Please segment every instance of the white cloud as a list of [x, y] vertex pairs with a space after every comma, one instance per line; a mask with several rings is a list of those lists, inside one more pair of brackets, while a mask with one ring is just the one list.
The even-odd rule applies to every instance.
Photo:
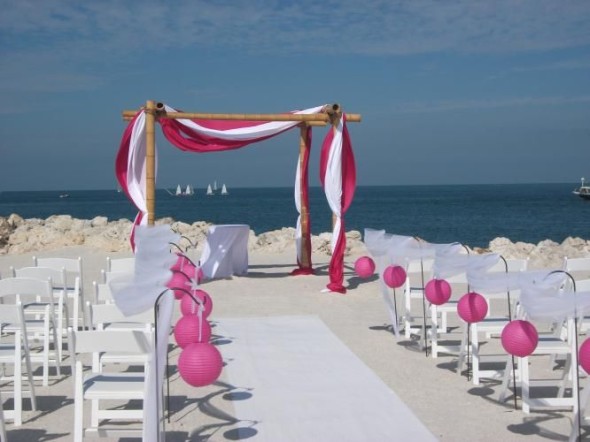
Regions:
[[22, 35], [28, 44], [35, 43], [38, 48], [58, 46], [73, 49], [80, 55], [88, 48], [123, 53], [146, 47], [160, 48], [202, 46], [282, 53], [286, 51], [380, 55], [449, 51], [473, 53], [536, 51], [590, 45], [590, 2], [583, 0], [494, 0], [459, 0], [442, 2], [435, 0], [406, 1], [370, 0], [315, 1], [303, 0], [293, 3], [276, 0], [226, 1], [218, 2], [179, 0], [174, 2], [102, 0], [98, 2], [21, 0], [4, 3], [0, 20], [1, 33], [11, 47]]

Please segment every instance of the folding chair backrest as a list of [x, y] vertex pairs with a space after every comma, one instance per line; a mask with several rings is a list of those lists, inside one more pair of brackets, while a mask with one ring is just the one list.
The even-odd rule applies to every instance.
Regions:
[[27, 267], [15, 268], [11, 267], [13, 277], [19, 277], [32, 278], [46, 280], [51, 279], [54, 288], [67, 288], [67, 280], [65, 268], [59, 269], [38, 266], [36, 267]]
[[570, 273], [577, 279], [585, 279], [590, 278], [590, 257], [575, 258], [571, 258], [565, 257], [563, 264], [563, 269]]
[[102, 279], [103, 279], [103, 283], [109, 283], [112, 279], [117, 278], [123, 276], [129, 276], [129, 275], [133, 276], [133, 272], [110, 272], [102, 270], [101, 269]]
[[107, 263], [106, 272], [117, 272], [134, 273], [135, 269], [135, 258], [131, 257], [132, 258], [113, 258], [107, 257]]
[[53, 304], [53, 294], [52, 283], [50, 279], [44, 280], [33, 278], [17, 277], [0, 279], [0, 297], [13, 296], [18, 296], [28, 298], [40, 296], [49, 299]]
[[[83, 286], [83, 274], [82, 257], [74, 258], [48, 257], [40, 258], [33, 256], [33, 265], [35, 266], [48, 267], [61, 270], [63, 267], [66, 271], [68, 282], [77, 282], [79, 286], [75, 288], [79, 289]], [[74, 288], [71, 284], [69, 288]]]
[[113, 352], [133, 354], [149, 354], [150, 350], [150, 346], [145, 332], [132, 330], [124, 333], [117, 331], [100, 330], [82, 331], [74, 331], [70, 328], [72, 352], [76, 354], [86, 353], [109, 352]]
[[125, 316], [115, 304], [95, 304], [89, 306], [89, 312], [91, 319], [91, 323], [94, 328], [99, 327], [104, 324], [122, 323], [129, 324], [136, 324], [145, 328], [150, 328], [154, 320], [154, 315], [152, 310], [148, 310], [145, 312], [129, 316]]

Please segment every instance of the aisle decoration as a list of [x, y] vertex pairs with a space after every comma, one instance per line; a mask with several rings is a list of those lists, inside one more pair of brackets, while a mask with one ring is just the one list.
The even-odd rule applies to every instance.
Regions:
[[375, 262], [368, 256], [362, 256], [356, 260], [354, 265], [355, 273], [361, 278], [365, 279], [370, 277], [374, 274], [375, 270]]
[[[182, 349], [179, 358], [178, 367], [182, 380], [193, 386], [203, 386], [214, 382], [220, 375], [223, 365], [222, 357], [217, 348], [210, 344], [211, 327], [207, 320], [213, 305], [211, 296], [198, 288], [198, 278], [191, 278], [180, 269], [185, 271], [194, 266], [187, 258], [170, 253], [170, 245], [178, 239], [178, 235], [172, 233], [168, 225], [160, 226], [139, 226], [135, 232], [136, 247], [135, 262], [135, 273], [131, 276], [122, 276], [114, 279], [109, 283], [115, 303], [125, 315], [133, 315], [151, 309], [155, 309], [155, 335], [154, 352], [146, 380], [148, 390], [144, 402], [143, 441], [158, 441], [162, 406], [162, 399], [159, 386], [163, 384], [169, 336], [171, 328], [174, 299], [181, 299], [180, 307], [183, 314], [174, 328], [175, 340]], [[198, 277], [198, 271], [192, 273]]]

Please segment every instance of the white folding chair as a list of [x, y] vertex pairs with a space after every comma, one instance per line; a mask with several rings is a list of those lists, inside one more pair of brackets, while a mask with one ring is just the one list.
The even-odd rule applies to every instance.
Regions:
[[[130, 331], [143, 331], [148, 334], [152, 333], [154, 325], [154, 315], [152, 310], [148, 310], [142, 313], [129, 316], [125, 316], [115, 304], [87, 304], [87, 310], [89, 313], [91, 326], [95, 330], [103, 330], [127, 332]], [[145, 365], [147, 361], [146, 355], [139, 355], [132, 354], [128, 355], [120, 353], [110, 353], [106, 352], [99, 355], [96, 352], [94, 364], [101, 372], [103, 364], [112, 363], [135, 365]]]
[[[9, 334], [13, 337], [12, 342], [4, 342], [0, 344], [0, 362], [3, 368], [1, 381], [13, 381], [13, 388], [14, 410], [3, 410], [2, 399], [0, 399], [0, 407], [3, 411], [4, 418], [13, 420], [15, 426], [22, 426], [22, 417], [23, 397], [27, 396], [30, 398], [33, 410], [36, 411], [36, 399], [27, 334], [26, 325], [22, 304], [18, 301], [14, 304], [0, 304], [0, 324], [2, 324], [2, 331], [5, 332], [4, 328], [12, 330]], [[23, 385], [23, 378], [22, 367], [24, 361], [26, 369], [25, 379], [27, 379], [29, 386], [29, 390], [24, 390]], [[13, 372], [11, 377], [6, 376], [5, 369], [5, 365], [13, 364]], [[5, 433], [2, 440], [6, 440]], [[2, 428], [0, 432], [6, 430]]]
[[[150, 347], [149, 342], [144, 332], [136, 331], [124, 332], [103, 330], [77, 331], [71, 330], [70, 340], [75, 362], [75, 374], [74, 381], [75, 389], [74, 442], [81, 442], [86, 434], [91, 433], [104, 437], [116, 434], [120, 436], [136, 436], [141, 434], [141, 427], [135, 426], [124, 428], [120, 425], [116, 426], [109, 426], [102, 421], [143, 421], [144, 414], [143, 407], [139, 409], [133, 409], [122, 405], [112, 408], [101, 408], [101, 401], [107, 401], [113, 407], [112, 401], [125, 402], [137, 400], [143, 401], [146, 397], [147, 385], [145, 381], [149, 377], [149, 373], [109, 372], [100, 372], [95, 365], [88, 374], [84, 374], [84, 366], [80, 355], [107, 352], [119, 352], [125, 354], [150, 355]], [[91, 400], [91, 414], [89, 427], [84, 422], [84, 400]]]
[[[470, 328], [471, 364], [472, 382], [478, 386], [481, 378], [501, 379], [507, 366], [506, 361], [506, 355], [503, 350], [492, 354], [482, 354], [480, 346], [480, 334], [484, 335], [488, 340], [499, 337], [509, 321], [517, 317], [519, 290], [506, 291], [502, 290], [495, 292], [479, 292], [488, 301], [488, 316], [479, 322], [471, 324]], [[509, 272], [515, 273], [525, 271], [528, 266], [528, 259], [510, 259], [499, 261], [497, 265], [490, 268], [486, 274], [491, 277]], [[503, 310], [502, 315], [490, 316], [492, 301], [498, 301]], [[458, 373], [462, 373], [463, 365], [466, 361], [466, 352], [462, 351], [459, 356]], [[483, 364], [494, 368], [483, 369]]]
[[[418, 300], [423, 301], [424, 293], [424, 286], [431, 277], [434, 258], [419, 260], [410, 260], [406, 269], [407, 277], [404, 287], [404, 299], [405, 303], [404, 322], [404, 333], [406, 338], [410, 338], [412, 332], [424, 333], [424, 324], [415, 324], [416, 316], [421, 317], [425, 320], [424, 316], [427, 312], [422, 312], [418, 315], [412, 312], [412, 300]], [[422, 309], [422, 303], [418, 309]]]
[[125, 258], [115, 258], [107, 257], [106, 260], [107, 261], [106, 272], [115, 272], [130, 273], [134, 273], [135, 269], [135, 257]]
[[82, 257], [74, 258], [48, 257], [41, 258], [33, 256], [33, 265], [52, 268], [60, 270], [65, 268], [67, 280], [67, 287], [66, 298], [72, 302], [72, 306], [68, 308], [71, 314], [71, 325], [77, 328], [81, 323], [84, 328], [85, 326], [86, 313], [83, 310], [85, 306], [83, 289], [84, 287]]
[[465, 326], [461, 336], [461, 341], [459, 345], [453, 344], [441, 345], [440, 341], [441, 335], [448, 334], [448, 315], [457, 315], [457, 304], [461, 296], [467, 293], [468, 287], [466, 272], [464, 272], [444, 279], [452, 286], [452, 297], [445, 304], [437, 306], [433, 304], [430, 306], [431, 314], [431, 327], [430, 331], [431, 345], [431, 354], [433, 358], [437, 358], [439, 353], [459, 355], [465, 347], [467, 339], [467, 330]]
[[[0, 297], [4, 299], [13, 298], [13, 303], [21, 300], [25, 314], [26, 328], [29, 338], [41, 336], [43, 342], [41, 355], [31, 353], [31, 360], [35, 362], [41, 360], [43, 367], [42, 381], [44, 386], [48, 386], [49, 368], [50, 361], [54, 361], [58, 377], [61, 375], [60, 367], [61, 363], [61, 350], [58, 345], [57, 328], [55, 318], [55, 305], [51, 280], [42, 280], [33, 278], [15, 277], [0, 280]], [[4, 330], [10, 332], [16, 330], [11, 326], [5, 326]], [[29, 308], [34, 317], [30, 318], [26, 315]], [[51, 352], [50, 345], [51, 341], [55, 348]], [[40, 296], [41, 302], [36, 301]], [[50, 358], [52, 352], [54, 357]]]
[[[48, 267], [38, 267], [23, 267], [18, 269], [11, 267], [12, 277], [19, 277], [32, 278], [44, 280], [50, 279], [53, 287], [55, 307], [55, 321], [57, 330], [58, 348], [63, 352], [63, 338], [67, 338], [68, 319], [70, 318], [67, 300], [67, 281], [65, 268], [59, 270]], [[32, 312], [32, 309], [26, 309], [27, 313]], [[41, 302], [39, 298], [36, 301]]]

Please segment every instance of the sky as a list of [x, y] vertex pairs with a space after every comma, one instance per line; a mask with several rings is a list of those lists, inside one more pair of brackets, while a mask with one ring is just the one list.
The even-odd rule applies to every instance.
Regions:
[[[120, 112], [140, 108], [149, 98], [189, 112], [234, 113], [277, 113], [339, 102], [345, 112], [362, 114], [362, 122], [348, 124], [356, 160], [358, 185], [542, 183], [579, 183], [580, 177], [590, 175], [590, 0], [386, 0], [340, 1], [228, 0], [212, 1], [190, 0], [162, 1], [0, 0], [0, 129], [0, 190], [78, 190], [115, 188], [114, 161], [125, 125]], [[164, 140], [158, 128], [158, 187], [172, 188], [179, 184], [204, 188], [215, 179], [231, 188], [293, 186], [298, 150], [298, 130], [236, 151], [206, 154], [181, 152]], [[327, 129], [314, 127], [310, 175], [311, 185], [319, 185], [319, 150]]]

